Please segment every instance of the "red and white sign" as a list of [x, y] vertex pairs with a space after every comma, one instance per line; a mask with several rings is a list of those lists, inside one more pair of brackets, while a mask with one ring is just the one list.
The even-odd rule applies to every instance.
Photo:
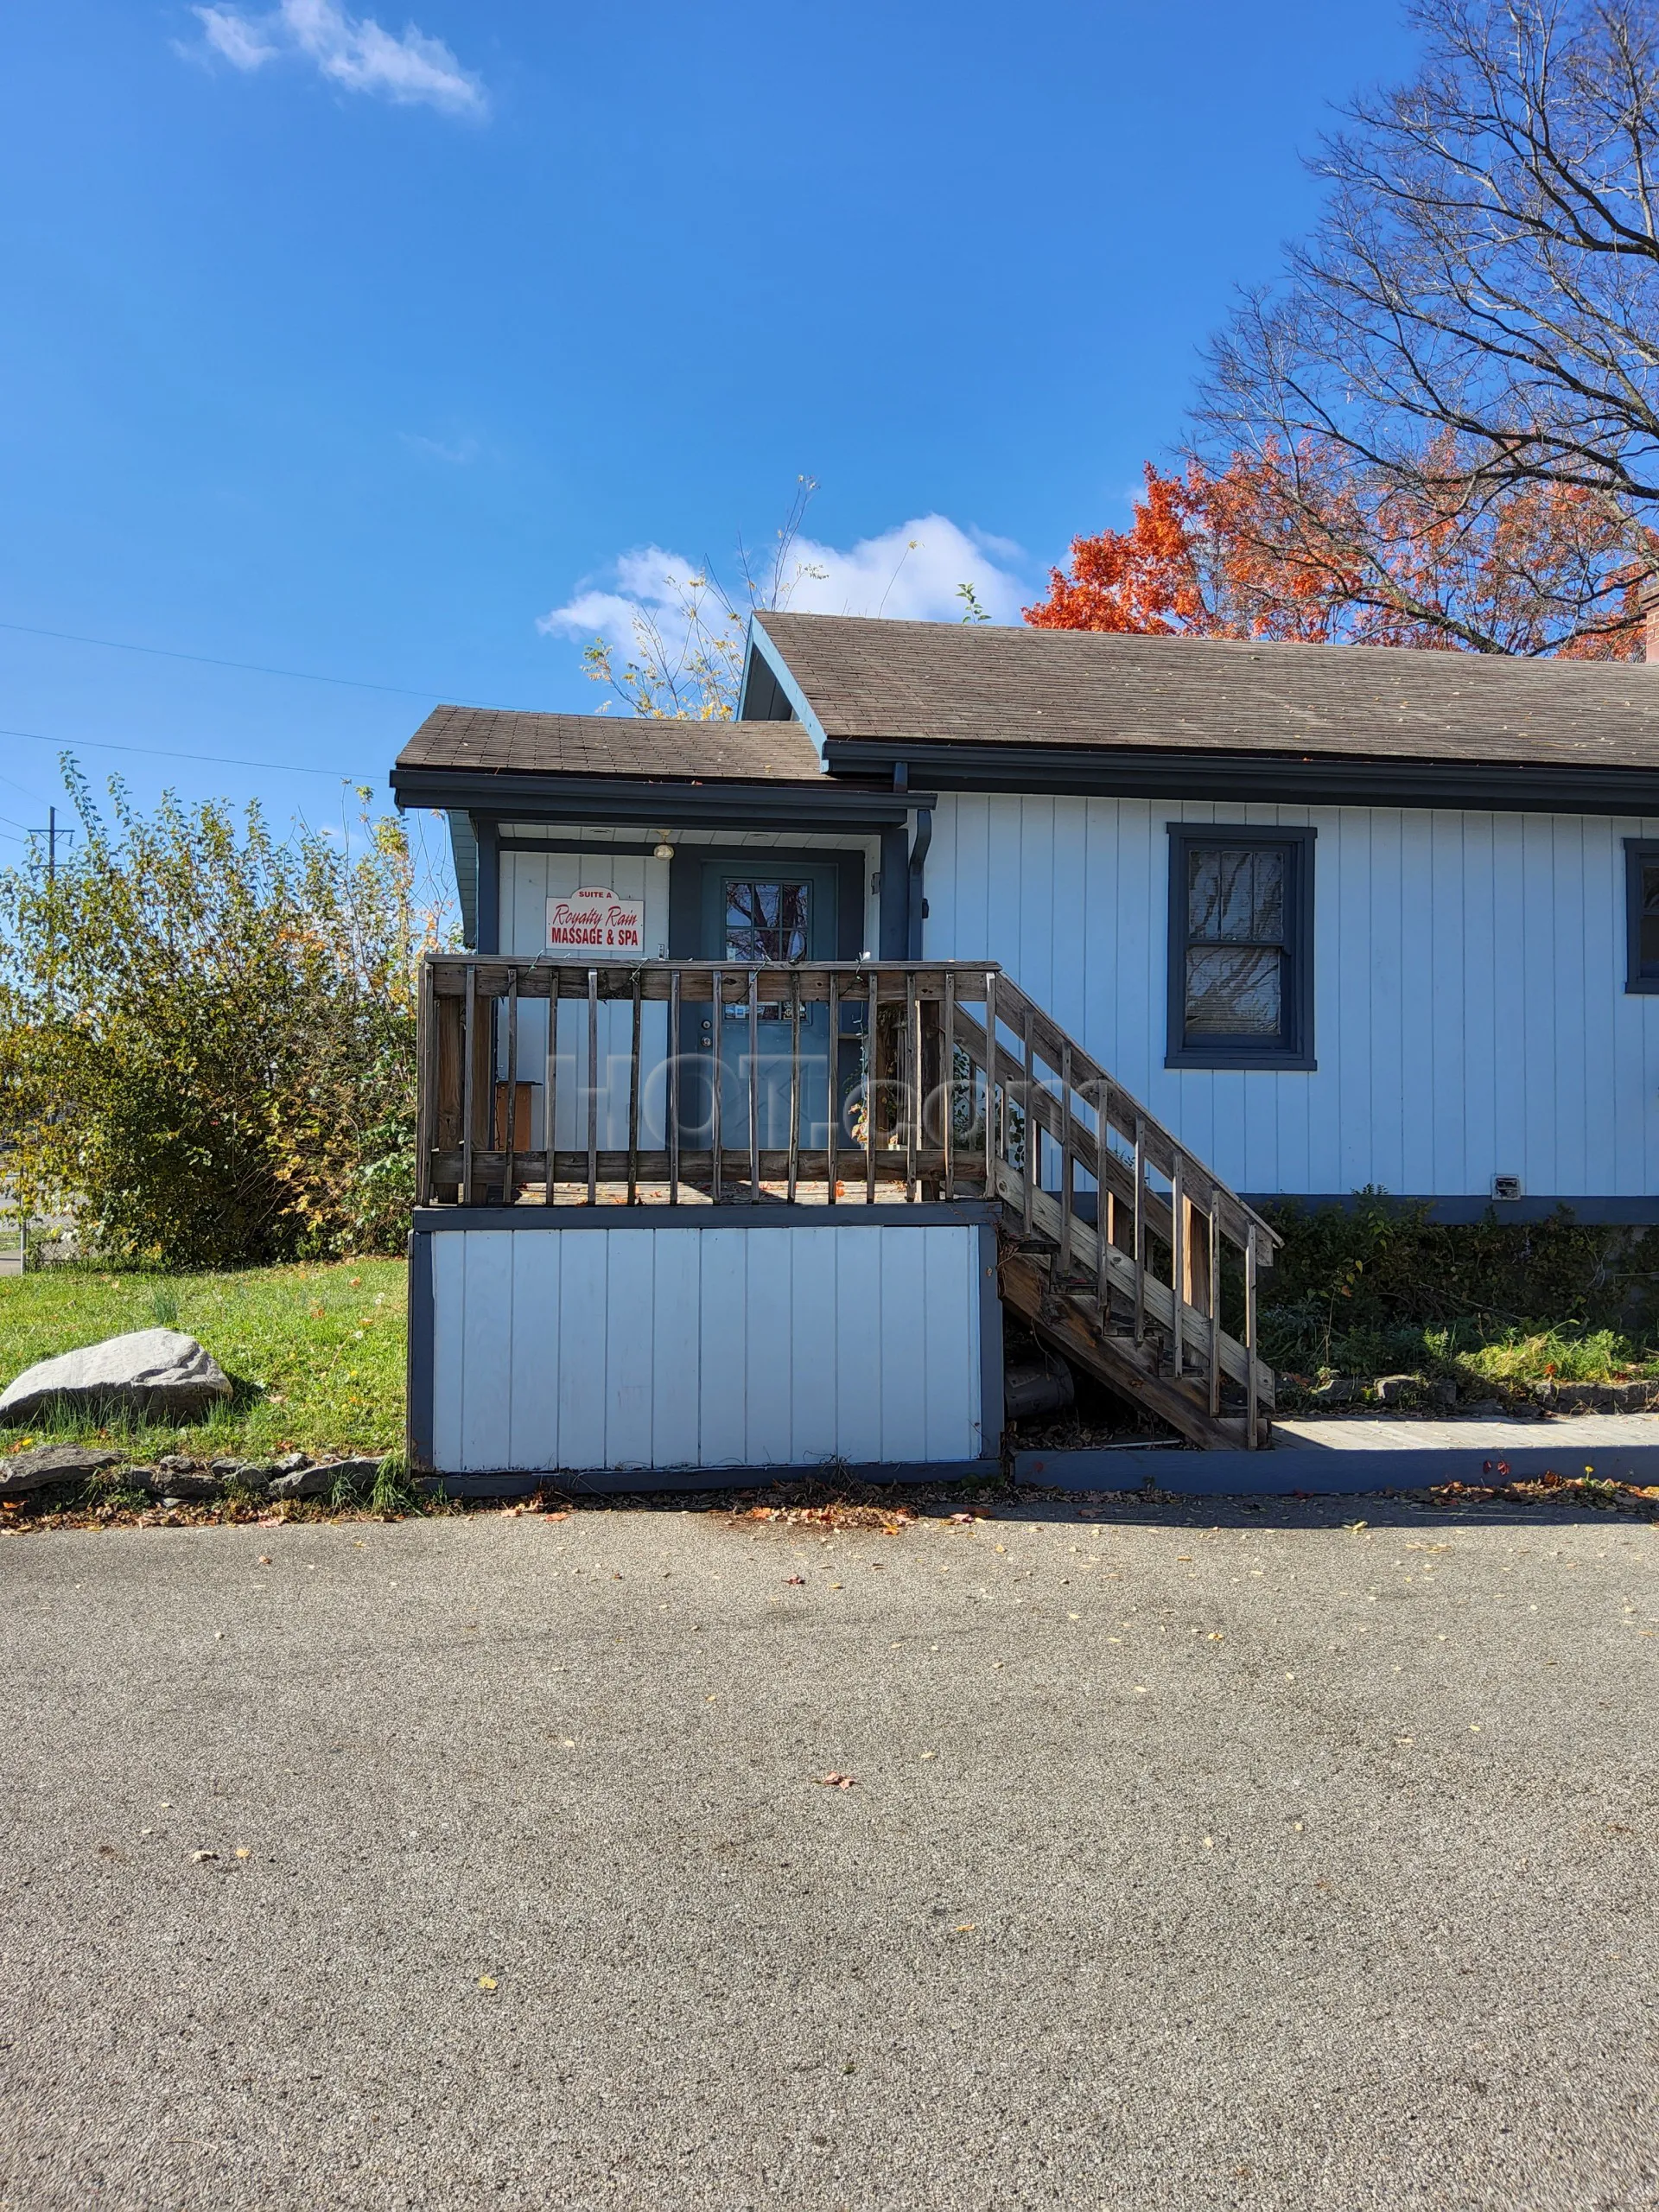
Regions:
[[547, 944], [556, 956], [603, 955], [615, 957], [639, 957], [643, 954], [645, 899], [628, 898], [602, 888], [583, 888], [564, 897], [550, 897], [547, 901]]

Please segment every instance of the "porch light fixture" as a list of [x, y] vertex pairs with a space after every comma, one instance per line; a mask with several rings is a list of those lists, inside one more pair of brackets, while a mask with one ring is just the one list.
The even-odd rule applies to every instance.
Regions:
[[675, 856], [675, 848], [665, 834], [654, 847], [652, 857], [658, 861], [671, 861]]

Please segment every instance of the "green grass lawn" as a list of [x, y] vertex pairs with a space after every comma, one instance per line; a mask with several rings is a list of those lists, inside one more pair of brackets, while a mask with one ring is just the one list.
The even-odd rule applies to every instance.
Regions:
[[179, 1427], [43, 1423], [0, 1432], [0, 1452], [16, 1448], [25, 1433], [35, 1443], [101, 1438], [144, 1460], [167, 1452], [264, 1459], [288, 1448], [345, 1447], [361, 1452], [401, 1450], [404, 1440], [406, 1265], [402, 1260], [371, 1260], [186, 1275], [110, 1273], [79, 1267], [55, 1268], [18, 1278], [0, 1278], [0, 1389], [32, 1363], [118, 1334], [164, 1325], [198, 1338], [232, 1380], [236, 1395], [203, 1421]]

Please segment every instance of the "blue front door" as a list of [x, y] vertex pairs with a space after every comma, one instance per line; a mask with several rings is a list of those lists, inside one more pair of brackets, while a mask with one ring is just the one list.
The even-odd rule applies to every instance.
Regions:
[[[837, 938], [838, 871], [833, 864], [769, 865], [766, 849], [758, 848], [753, 860], [703, 862], [701, 910], [702, 957], [738, 970], [835, 958]], [[789, 1145], [792, 1027], [787, 1005], [763, 1005], [752, 1030], [746, 991], [739, 1002], [726, 1005], [718, 1021], [709, 1001], [686, 1004], [682, 1010], [682, 1049], [696, 1074], [686, 1085], [684, 1140], [693, 1145], [709, 1143], [712, 1119], [710, 1079], [716, 1063], [720, 1070], [722, 1150], [741, 1152], [748, 1145], [751, 1066], [756, 1077], [760, 1147], [781, 1150]], [[800, 1142], [804, 1149], [825, 1144], [830, 1093], [828, 1007], [820, 1004], [802, 1008]]]

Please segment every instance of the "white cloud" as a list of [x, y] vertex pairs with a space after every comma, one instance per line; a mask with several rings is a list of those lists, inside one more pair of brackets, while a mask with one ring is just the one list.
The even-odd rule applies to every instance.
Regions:
[[415, 433], [399, 431], [397, 435], [410, 449], [422, 455], [456, 467], [467, 466], [478, 458], [480, 448], [478, 441], [469, 434], [451, 443]]
[[251, 72], [281, 58], [296, 56], [311, 62], [326, 79], [347, 90], [377, 94], [400, 104], [427, 104], [453, 113], [482, 116], [487, 108], [481, 80], [463, 68], [448, 46], [410, 24], [395, 35], [371, 17], [353, 17], [334, 0], [281, 0], [274, 10], [254, 14], [230, 6], [206, 5], [194, 8], [207, 54], [243, 72]]
[[[959, 587], [969, 583], [982, 608], [995, 622], [1015, 623], [1033, 592], [1005, 563], [1021, 551], [1009, 541], [964, 531], [946, 517], [931, 513], [842, 550], [804, 537], [797, 540], [789, 556], [785, 600], [791, 610], [932, 620], [960, 620], [965, 610]], [[667, 580], [702, 574], [702, 566], [654, 544], [624, 555], [616, 563], [613, 588], [588, 588], [539, 620], [541, 631], [584, 640], [601, 635], [626, 658], [634, 648], [636, 613], [645, 613], [671, 637], [676, 633], [682, 600]]]

